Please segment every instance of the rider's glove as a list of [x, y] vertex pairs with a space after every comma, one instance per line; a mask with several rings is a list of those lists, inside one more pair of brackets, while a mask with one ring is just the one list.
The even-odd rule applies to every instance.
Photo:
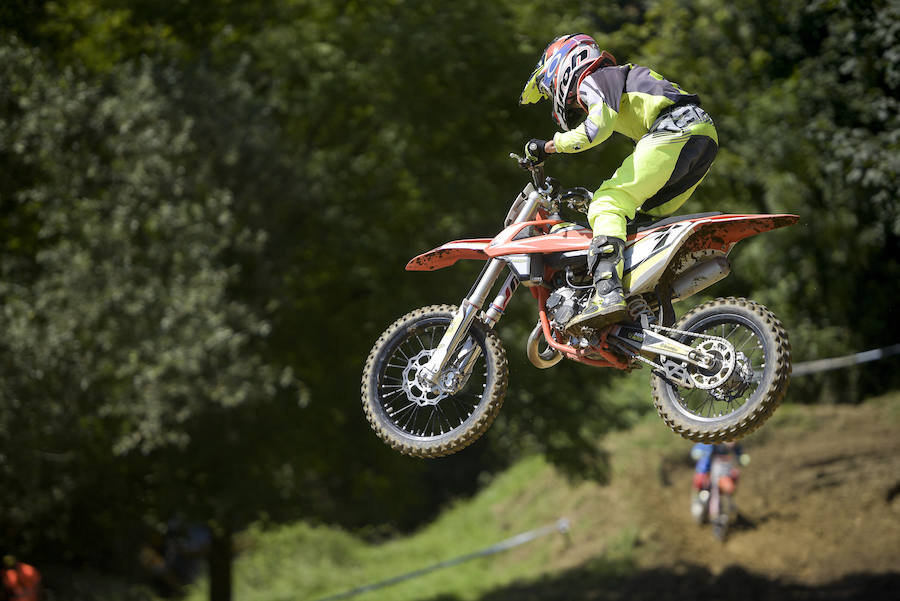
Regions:
[[526, 158], [534, 164], [539, 164], [544, 162], [548, 155], [548, 154], [545, 150], [546, 140], [532, 139], [525, 144], [525, 152]]
[[745, 466], [749, 465], [750, 461], [750, 456], [747, 454], [742, 454], [739, 459], [739, 463], [743, 466]]

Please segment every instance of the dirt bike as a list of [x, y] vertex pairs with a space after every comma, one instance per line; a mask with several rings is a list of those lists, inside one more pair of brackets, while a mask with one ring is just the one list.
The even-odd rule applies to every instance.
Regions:
[[[588, 226], [565, 221], [559, 214], [562, 207], [585, 213], [593, 197], [585, 188], [562, 189], [556, 179], [544, 176], [543, 165], [510, 154], [532, 178], [510, 206], [502, 230], [493, 238], [455, 240], [411, 259], [405, 269], [423, 272], [448, 267], [461, 260], [486, 261], [478, 279], [459, 306], [435, 305], [414, 310], [393, 323], [379, 336], [366, 360], [361, 389], [364, 411], [375, 432], [394, 449], [416, 457], [436, 457], [454, 453], [472, 443], [492, 424], [503, 402], [508, 380], [507, 354], [494, 328], [519, 285], [526, 287], [537, 301], [538, 320], [526, 343], [527, 358], [538, 368], [548, 369], [565, 358], [591, 366], [627, 370], [647, 364], [652, 371], [652, 395], [658, 412], [672, 430], [691, 440], [712, 443], [737, 439], [759, 427], [780, 404], [790, 380], [791, 356], [787, 332], [773, 313], [756, 302], [741, 298], [718, 298], [693, 309], [677, 321], [672, 305], [714, 284], [730, 273], [728, 254], [740, 239], [796, 223], [797, 215], [736, 215], [709, 213], [654, 219], [645, 216], [629, 223], [622, 281], [628, 308], [627, 319], [598, 331], [587, 328], [566, 329], [567, 323], [584, 308], [594, 288], [587, 272], [586, 256], [593, 234]], [[490, 292], [504, 271], [509, 271], [495, 298], [484, 308]]]
[[730, 524], [733, 524], [737, 516], [737, 509], [734, 497], [734, 483], [730, 484], [732, 491], [726, 492], [720, 485], [724, 477], [733, 482], [736, 467], [733, 456], [714, 456], [711, 461], [709, 476], [709, 487], [696, 493], [692, 501], [691, 512], [698, 525], [709, 521], [712, 526], [713, 535], [720, 541], [724, 541]]

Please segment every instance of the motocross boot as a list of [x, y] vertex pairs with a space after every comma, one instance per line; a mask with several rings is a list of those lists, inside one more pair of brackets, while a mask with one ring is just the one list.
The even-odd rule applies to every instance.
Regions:
[[592, 275], [594, 282], [594, 293], [582, 312], [573, 318], [566, 326], [567, 331], [580, 327], [599, 329], [622, 320], [626, 314], [626, 305], [620, 277], [625, 243], [621, 238], [603, 236], [593, 237], [588, 253], [588, 272]]

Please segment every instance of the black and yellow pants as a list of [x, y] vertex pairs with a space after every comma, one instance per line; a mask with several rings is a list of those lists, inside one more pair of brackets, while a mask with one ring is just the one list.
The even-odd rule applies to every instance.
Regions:
[[671, 215], [687, 200], [709, 171], [718, 149], [717, 133], [712, 119], [697, 105], [686, 105], [678, 107], [659, 117], [647, 133], [636, 144], [634, 153], [627, 157], [611, 178], [605, 181], [595, 193], [587, 215], [595, 237], [602, 235], [626, 239], [626, 221], [633, 218], [637, 210], [655, 216]]

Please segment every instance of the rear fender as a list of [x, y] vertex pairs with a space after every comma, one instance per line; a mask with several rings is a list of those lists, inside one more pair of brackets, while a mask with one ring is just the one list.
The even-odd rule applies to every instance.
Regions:
[[692, 237], [684, 244], [689, 251], [709, 249], [719, 250], [727, 254], [736, 243], [746, 238], [779, 228], [792, 225], [799, 220], [799, 216], [786, 214], [769, 215], [765, 214], [756, 215], [721, 215], [697, 220]]
[[[678, 250], [683, 248], [688, 252], [713, 250], [726, 255], [737, 242], [745, 238], [778, 228], [794, 224], [800, 218], [795, 215], [730, 215], [726, 214], [695, 219], [643, 231], [629, 237], [625, 258], [625, 271], [623, 282], [630, 293], [643, 292], [643, 288], [651, 289]], [[525, 228], [531, 226], [552, 226], [559, 220], [542, 220], [510, 225], [494, 238], [465, 239], [450, 242], [415, 257], [405, 266], [407, 271], [431, 271], [451, 266], [460, 260], [482, 260], [516, 254], [548, 253], [587, 250], [592, 236], [589, 228], [581, 227], [569, 228], [556, 234], [519, 238]], [[691, 266], [683, 265], [679, 272]]]
[[631, 295], [652, 290], [676, 257], [680, 257], [678, 264], [673, 265], [670, 274], [673, 278], [683, 273], [699, 262], [726, 256], [737, 242], [751, 236], [794, 224], [800, 218], [795, 215], [731, 215], [725, 214], [694, 219], [640, 232], [630, 242], [625, 254], [625, 272], [622, 283]]

